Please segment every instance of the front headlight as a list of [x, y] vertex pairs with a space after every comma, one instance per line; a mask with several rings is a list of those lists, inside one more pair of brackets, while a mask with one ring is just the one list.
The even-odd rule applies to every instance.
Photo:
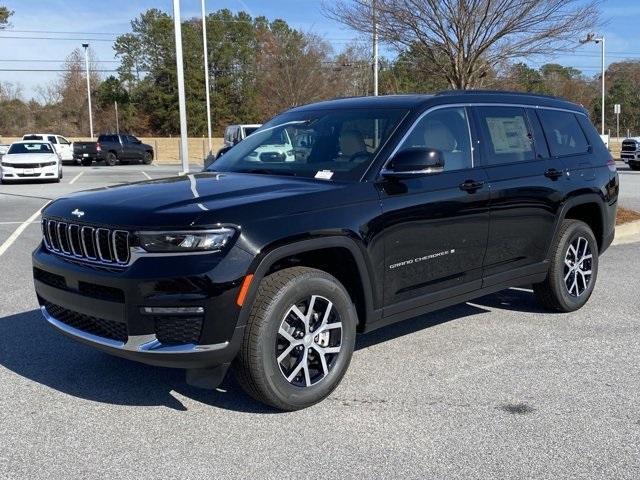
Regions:
[[165, 252], [186, 252], [205, 251], [214, 252], [222, 250], [234, 236], [235, 230], [231, 228], [219, 228], [219, 229], [195, 231], [163, 232], [138, 232], [137, 235], [141, 247], [148, 252], [160, 253]]

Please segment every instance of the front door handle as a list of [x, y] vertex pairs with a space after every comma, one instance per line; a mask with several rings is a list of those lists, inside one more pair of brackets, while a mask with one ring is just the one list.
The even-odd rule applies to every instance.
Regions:
[[551, 180], [556, 180], [563, 176], [563, 172], [554, 168], [550, 168], [545, 171], [544, 175], [548, 178], [553, 179]]
[[466, 180], [466, 181], [460, 184], [459, 187], [461, 190], [466, 191], [469, 193], [475, 193], [475, 192], [483, 187], [485, 182], [483, 181]]

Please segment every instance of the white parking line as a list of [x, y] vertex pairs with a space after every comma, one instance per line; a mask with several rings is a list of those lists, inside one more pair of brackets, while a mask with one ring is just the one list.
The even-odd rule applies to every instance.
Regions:
[[[0, 225], [19, 225], [28, 222], [12, 221], [8, 221], [4, 222], [0, 222]], [[29, 222], [33, 224], [40, 222], [32, 221], [34, 222]]]
[[73, 184], [85, 173], [84, 171], [79, 173], [69, 182], [69, 184]]
[[146, 173], [147, 172], [142, 171], [141, 172], [147, 179], [151, 180], [153, 178]]
[[35, 219], [40, 215], [43, 206], [37, 211], [28, 219], [25, 222], [21, 223], [18, 227], [0, 247], [0, 256], [2, 256], [7, 250], [17, 239], [20, 235], [30, 224], [34, 223]]

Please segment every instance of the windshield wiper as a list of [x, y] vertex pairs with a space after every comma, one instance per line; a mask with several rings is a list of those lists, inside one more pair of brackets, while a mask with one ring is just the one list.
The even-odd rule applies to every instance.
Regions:
[[253, 169], [239, 170], [238, 173], [261, 174], [274, 175], [293, 176], [297, 175], [293, 172], [274, 169], [258, 168]]

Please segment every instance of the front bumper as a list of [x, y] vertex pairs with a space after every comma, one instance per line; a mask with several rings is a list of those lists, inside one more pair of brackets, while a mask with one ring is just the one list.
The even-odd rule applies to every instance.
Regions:
[[[222, 259], [214, 255], [140, 258], [126, 269], [108, 269], [81, 264], [54, 254], [41, 245], [33, 254], [34, 282], [42, 313], [47, 322], [62, 333], [80, 342], [114, 355], [157, 366], [192, 369], [202, 369], [230, 363], [238, 352], [244, 332], [244, 326], [237, 325], [240, 309], [235, 302], [250, 257], [240, 249], [232, 249]], [[178, 314], [164, 315], [143, 313], [143, 307], [203, 307], [203, 312], [196, 323], [198, 330], [193, 336], [193, 319]], [[173, 334], [186, 340], [165, 340]]]
[[46, 166], [46, 167], [27, 169], [16, 167], [12, 167], [4, 166], [0, 167], [1, 173], [1, 178], [4, 180], [22, 180], [45, 179], [52, 180], [57, 178], [59, 166], [57, 165]]
[[640, 152], [622, 152], [620, 156], [622, 161], [626, 162], [624, 163], [628, 163], [631, 161], [635, 163], [640, 163]]

